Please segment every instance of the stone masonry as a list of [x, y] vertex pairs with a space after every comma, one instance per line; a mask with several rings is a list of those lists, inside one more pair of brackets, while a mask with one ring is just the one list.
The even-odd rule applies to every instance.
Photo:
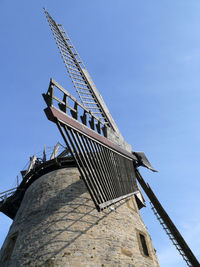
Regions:
[[[42, 176], [31, 185], [26, 192], [23, 200], [0, 252], [0, 267], [7, 267], [88, 267], [157, 267], [159, 266], [155, 252], [150, 237], [139, 213], [134, 196], [128, 199], [115, 204], [114, 208], [108, 208], [101, 212], [96, 210], [89, 194], [76, 168], [67, 168], [54, 171]], [[140, 233], [145, 237], [149, 255], [145, 256], [140, 238]]]

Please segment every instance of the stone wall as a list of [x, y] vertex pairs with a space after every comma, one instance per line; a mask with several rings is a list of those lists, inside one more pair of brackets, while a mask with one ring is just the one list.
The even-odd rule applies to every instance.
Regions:
[[[140, 267], [159, 266], [155, 252], [150, 237], [139, 213], [134, 196], [128, 199], [115, 204], [114, 208], [108, 208], [101, 212], [97, 211], [76, 168], [69, 168], [54, 171], [41, 177], [32, 184], [26, 192], [22, 203], [0, 252], [0, 266], [5, 267], [19, 267], [23, 266], [38, 267], [62, 267], [66, 266], [79, 267], [121, 267], [125, 266], [130, 267]], [[140, 239], [140, 234], [144, 235], [146, 240], [149, 256], [145, 256]]]

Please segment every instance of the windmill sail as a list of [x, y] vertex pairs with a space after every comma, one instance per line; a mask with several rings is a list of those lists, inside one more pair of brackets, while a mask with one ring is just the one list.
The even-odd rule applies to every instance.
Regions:
[[137, 179], [144, 191], [148, 197], [149, 198], [152, 209], [156, 217], [165, 231], [169, 238], [172, 242], [173, 244], [179, 252], [182, 257], [185, 261], [188, 266], [193, 267], [198, 267], [199, 263], [195, 256], [180, 233], [166, 212], [153, 192], [150, 186], [146, 183], [141, 175], [137, 169], [136, 171], [136, 175]]
[[[83, 179], [93, 200], [96, 207], [99, 211], [123, 199], [135, 194], [138, 194], [138, 187], [136, 182], [136, 178], [134, 164], [138, 163], [137, 157], [133, 154], [122, 148], [111, 141], [106, 136], [107, 128], [107, 124], [94, 115], [90, 113], [88, 109], [83, 106], [78, 100], [71, 95], [54, 80], [51, 79], [48, 91], [43, 96], [47, 105], [45, 111], [47, 118], [57, 124], [59, 130], [71, 154], [74, 158]], [[61, 99], [57, 97], [57, 89], [62, 94]]]
[[97, 89], [94, 84], [84, 64], [66, 32], [61, 24], [57, 24], [45, 9], [45, 13], [49, 24], [55, 39], [68, 72], [71, 79], [80, 99], [83, 104], [93, 115], [97, 116], [100, 120], [104, 122], [116, 132], [121, 137], [119, 130], [110, 113]]

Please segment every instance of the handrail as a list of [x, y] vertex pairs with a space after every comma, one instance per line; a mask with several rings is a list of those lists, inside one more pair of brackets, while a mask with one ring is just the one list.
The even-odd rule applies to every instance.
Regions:
[[0, 199], [3, 200], [7, 199], [8, 197], [14, 194], [14, 193], [17, 189], [17, 187], [10, 189], [0, 193]]

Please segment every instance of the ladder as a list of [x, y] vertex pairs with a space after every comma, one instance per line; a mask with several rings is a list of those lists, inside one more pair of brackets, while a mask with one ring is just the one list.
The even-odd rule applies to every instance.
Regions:
[[[57, 24], [45, 9], [45, 13], [49, 24], [58, 47], [61, 55], [70, 77], [81, 101], [86, 108], [93, 114], [103, 121], [101, 122], [106, 122], [109, 124], [109, 119], [107, 115], [104, 111], [104, 108], [102, 107], [100, 102], [91, 85], [91, 78], [88, 79], [89, 75], [84, 64], [75, 48], [65, 30], [61, 24]], [[111, 127], [112, 125], [107, 125]]]
[[150, 186], [146, 183], [141, 175], [137, 169], [136, 172], [136, 176], [138, 181], [146, 194], [150, 200], [150, 204], [153, 211], [156, 217], [168, 236], [171, 241], [187, 264], [187, 266], [194, 267], [199, 267], [200, 265], [198, 261], [178, 230], [164, 209], [153, 192]]

